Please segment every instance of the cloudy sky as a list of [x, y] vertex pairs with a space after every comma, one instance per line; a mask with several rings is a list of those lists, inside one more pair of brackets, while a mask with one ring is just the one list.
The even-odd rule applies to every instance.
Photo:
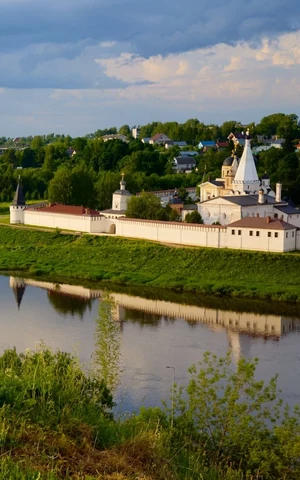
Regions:
[[55, 132], [81, 135], [109, 126], [142, 124], [157, 120], [181, 122], [196, 117], [205, 122], [221, 123], [225, 120], [235, 119], [244, 123], [258, 120], [264, 115], [280, 111], [300, 114], [300, 0], [227, 0], [188, 0], [175, 2], [170, 0], [51, 0], [0, 0], [0, 102], [0, 136], [15, 136]]

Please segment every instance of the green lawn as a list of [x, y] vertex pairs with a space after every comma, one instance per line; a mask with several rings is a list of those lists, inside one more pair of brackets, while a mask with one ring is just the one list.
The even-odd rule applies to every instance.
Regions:
[[18, 270], [33, 274], [82, 280], [103, 281], [129, 285], [150, 286], [183, 291], [198, 292], [222, 296], [234, 296], [283, 300], [294, 302], [300, 300], [300, 255], [296, 253], [288, 254], [279, 254], [203, 248], [175, 248], [146, 241], [126, 239], [122, 238], [86, 235], [78, 236], [27, 229], [10, 228], [3, 225], [0, 228], [0, 270], [5, 271]]

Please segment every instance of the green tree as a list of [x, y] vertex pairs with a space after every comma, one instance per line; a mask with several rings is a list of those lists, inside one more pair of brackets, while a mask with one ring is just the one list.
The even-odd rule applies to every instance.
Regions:
[[132, 196], [128, 202], [126, 212], [126, 216], [130, 218], [136, 218], [154, 220], [169, 220], [169, 215], [167, 210], [161, 206], [160, 199], [154, 195], [148, 192], [144, 192], [139, 196]]
[[66, 167], [62, 165], [56, 172], [53, 178], [50, 182], [48, 190], [48, 197], [51, 202], [56, 202], [64, 204], [72, 204], [73, 194], [72, 174], [70, 170]]
[[122, 126], [121, 126], [118, 133], [127, 136], [125, 137], [130, 137], [131, 135], [131, 131], [128, 125], [124, 125]]
[[267, 384], [255, 378], [257, 359], [251, 360], [240, 358], [235, 367], [232, 367], [231, 351], [223, 359], [206, 352], [202, 361], [189, 368], [190, 380], [186, 388], [176, 388], [174, 426], [174, 438], [193, 452], [195, 457], [205, 454], [205, 461], [210, 465], [229, 465], [233, 468], [245, 473], [249, 478], [266, 479], [298, 479], [300, 475], [300, 438], [299, 408], [292, 417], [286, 410], [281, 423], [282, 413], [282, 402], [278, 395], [277, 376], [273, 377]]
[[199, 212], [195, 210], [189, 213], [185, 216], [185, 222], [188, 223], [203, 224], [203, 220]]

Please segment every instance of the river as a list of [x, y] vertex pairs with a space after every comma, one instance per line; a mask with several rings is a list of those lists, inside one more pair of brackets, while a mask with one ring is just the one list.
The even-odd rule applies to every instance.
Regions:
[[[242, 355], [248, 358], [259, 357], [257, 378], [267, 380], [277, 372], [283, 398], [292, 406], [300, 402], [300, 316], [276, 314], [270, 304], [270, 314], [265, 307], [261, 313], [255, 313], [227, 307], [222, 310], [222, 300], [208, 306], [198, 300], [195, 304], [182, 302], [181, 294], [172, 295], [172, 301], [165, 298], [156, 299], [153, 295], [122, 293], [112, 292], [111, 297], [116, 305], [113, 316], [120, 333], [120, 367], [119, 384], [115, 398], [121, 411], [135, 411], [142, 405], [161, 405], [161, 400], [169, 398], [174, 376], [177, 383], [184, 384], [188, 381], [187, 367], [201, 359], [203, 353], [208, 350], [218, 355], [223, 355], [231, 348], [233, 365]], [[33, 349], [42, 341], [53, 349], [59, 349], [77, 354], [81, 362], [86, 365], [92, 361], [95, 350], [97, 319], [99, 315], [99, 308], [104, 295], [101, 289], [54, 283], [28, 279], [0, 276], [0, 296], [1, 300], [0, 319], [1, 330], [0, 351], [16, 346], [18, 353], [28, 348]]]

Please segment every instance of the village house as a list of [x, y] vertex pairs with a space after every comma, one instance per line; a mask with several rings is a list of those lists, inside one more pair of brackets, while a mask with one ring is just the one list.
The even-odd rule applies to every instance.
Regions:
[[207, 141], [201, 140], [198, 144], [198, 148], [202, 150], [204, 152], [210, 149], [214, 149], [216, 148], [216, 144], [215, 142], [211, 140]]
[[181, 156], [177, 156], [179, 157], [174, 157], [173, 163], [173, 167], [176, 172], [179, 173], [189, 173], [193, 170], [192, 169], [196, 167], [196, 162], [192, 156], [185, 156], [187, 157]]
[[171, 139], [166, 135], [162, 133], [158, 133], [156, 134], [150, 138], [149, 143], [150, 144], [164, 145], [167, 141], [171, 141]]

